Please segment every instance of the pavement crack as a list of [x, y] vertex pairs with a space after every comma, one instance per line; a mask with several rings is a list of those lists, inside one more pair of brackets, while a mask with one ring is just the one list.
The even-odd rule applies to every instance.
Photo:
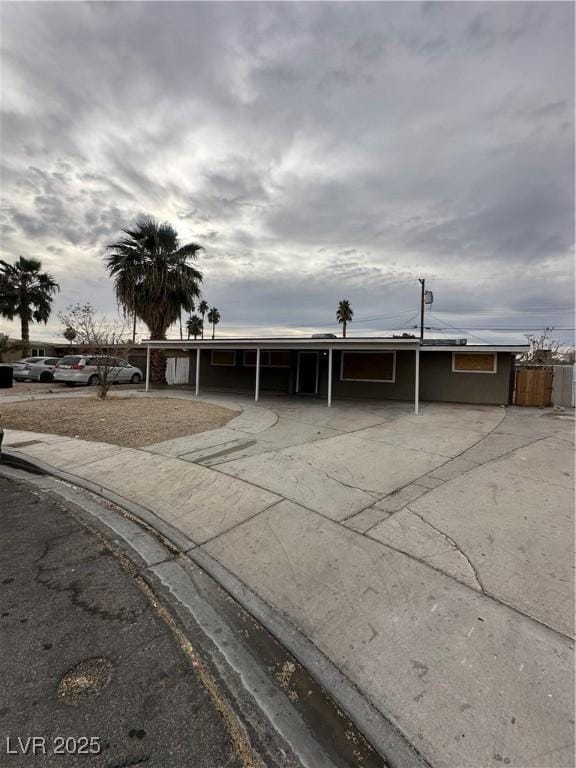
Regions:
[[465, 560], [473, 573], [479, 589], [484, 594], [486, 594], [486, 590], [480, 577], [477, 569], [468, 556], [462, 549], [455, 540], [451, 538], [448, 534], [443, 531], [424, 518], [421, 514], [415, 511], [408, 505], [405, 508], [447, 541], [451, 546], [451, 551], [457, 551]]
[[300, 456], [293, 456], [290, 454], [283, 454], [294, 460], [301, 461], [317, 472], [345, 487], [352, 489], [374, 497], [374, 503], [381, 499], [381, 492], [370, 489], [362, 488], [345, 482], [341, 479], [333, 476], [325, 470], [320, 468], [312, 463], [312, 462]]
[[[93, 585], [91, 581], [94, 577], [94, 571], [88, 571], [82, 577], [64, 581], [66, 574], [59, 574], [58, 569], [52, 566], [43, 564], [43, 560], [50, 554], [55, 542], [66, 535], [58, 535], [46, 541], [43, 553], [36, 561], [36, 574], [33, 580], [38, 584], [53, 592], [61, 594], [67, 594], [72, 604], [81, 610], [91, 615], [98, 615], [103, 621], [117, 621], [132, 624], [136, 622], [141, 610], [127, 609], [123, 607], [115, 611], [107, 610], [95, 600], [86, 597], [85, 592]], [[99, 554], [109, 557], [113, 557], [112, 551], [100, 542], [98, 546]]]

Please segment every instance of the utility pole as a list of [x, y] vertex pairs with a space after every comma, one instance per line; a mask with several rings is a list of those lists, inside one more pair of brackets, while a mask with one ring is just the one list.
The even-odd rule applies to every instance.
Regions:
[[424, 300], [425, 298], [425, 279], [419, 279], [421, 286], [421, 296], [420, 319], [420, 341], [422, 342], [424, 338], [424, 310], [425, 304]]

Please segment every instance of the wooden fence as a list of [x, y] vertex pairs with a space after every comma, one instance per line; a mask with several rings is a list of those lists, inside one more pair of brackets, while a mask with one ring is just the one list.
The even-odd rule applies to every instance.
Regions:
[[554, 375], [552, 369], [547, 367], [527, 367], [520, 368], [516, 371], [514, 403], [519, 406], [548, 407], [552, 405], [552, 392]]
[[576, 383], [576, 370], [574, 365], [553, 365], [553, 377], [552, 403], [554, 406], [569, 407], [575, 407]]

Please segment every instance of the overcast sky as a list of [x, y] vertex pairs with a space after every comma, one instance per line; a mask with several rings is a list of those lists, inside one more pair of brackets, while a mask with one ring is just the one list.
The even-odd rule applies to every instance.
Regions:
[[[221, 335], [333, 332], [337, 300], [349, 298], [355, 311], [354, 334], [371, 334], [414, 325], [419, 301], [418, 277], [425, 277], [436, 298], [426, 324], [460, 337], [466, 327], [478, 338], [523, 341], [522, 333], [495, 333], [493, 328], [573, 327], [574, 153], [574, 6], [570, 3], [99, 3], [2, 2], [2, 259], [37, 256], [62, 286], [54, 311], [72, 302], [89, 300], [110, 317], [116, 312], [115, 299], [103, 266], [103, 249], [142, 213], [172, 222], [184, 241], [194, 240], [206, 248], [200, 259], [206, 299], [222, 312]], [[46, 328], [32, 328], [33, 338], [56, 337], [60, 328], [55, 315]], [[0, 328], [17, 336], [18, 327], [0, 319]], [[557, 334], [567, 341], [574, 335], [568, 330]]]

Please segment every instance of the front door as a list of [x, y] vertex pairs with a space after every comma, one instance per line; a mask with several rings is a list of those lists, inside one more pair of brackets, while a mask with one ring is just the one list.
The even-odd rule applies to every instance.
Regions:
[[318, 352], [298, 352], [297, 381], [296, 391], [300, 394], [317, 394], [318, 390], [318, 375], [319, 357]]

